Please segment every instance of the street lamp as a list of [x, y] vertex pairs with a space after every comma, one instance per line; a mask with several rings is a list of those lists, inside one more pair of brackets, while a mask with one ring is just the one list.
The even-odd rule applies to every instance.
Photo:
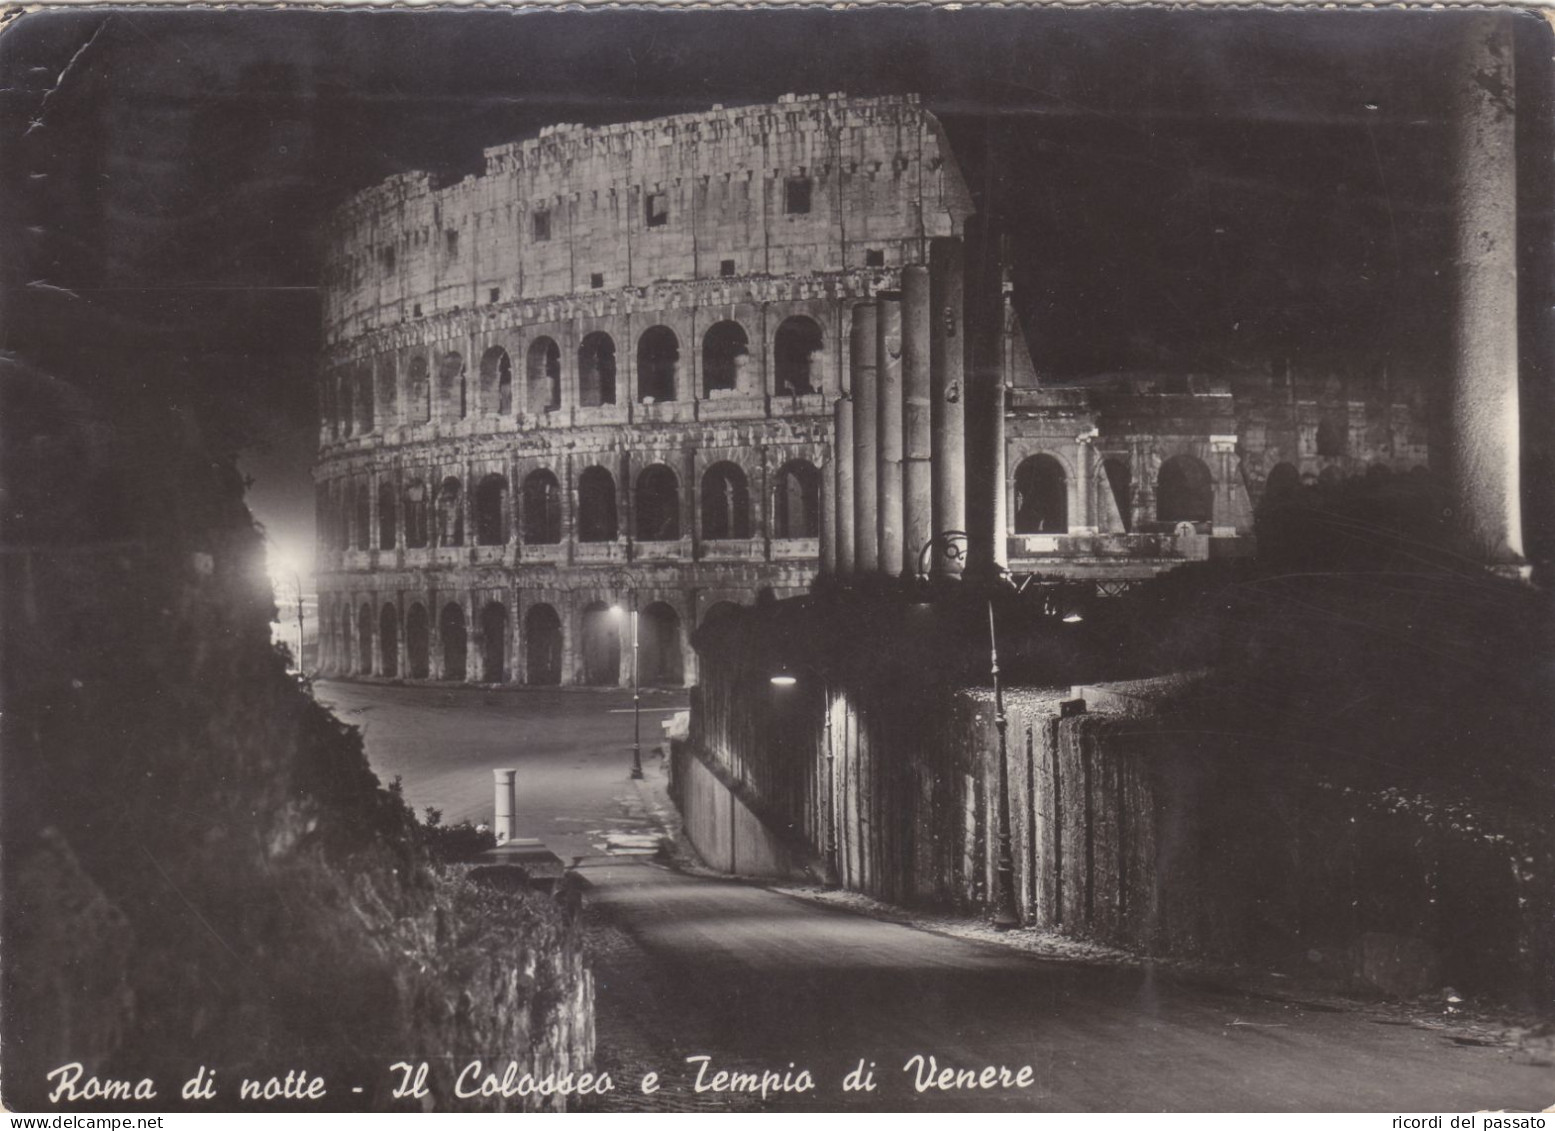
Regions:
[[[809, 664], [800, 664], [820, 681], [825, 709], [824, 720], [826, 775], [826, 794], [822, 827], [822, 885], [828, 889], [835, 889], [841, 886], [837, 855], [835, 771], [830, 683], [824, 674]], [[774, 687], [785, 688], [794, 686], [799, 680], [785, 663], [769, 680]]]
[[[632, 658], [633, 728], [633, 760], [630, 775], [633, 780], [642, 780], [644, 776], [641, 759], [639, 661], [639, 617], [637, 591], [632, 575], [621, 572], [612, 575], [612, 585], [620, 588], [623, 584], [629, 588], [631, 601], [630, 624]], [[618, 616], [624, 613], [620, 605], [612, 605], [612, 612]]]

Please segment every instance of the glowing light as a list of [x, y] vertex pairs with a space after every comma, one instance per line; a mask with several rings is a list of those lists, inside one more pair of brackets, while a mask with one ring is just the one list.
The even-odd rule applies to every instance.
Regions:
[[779, 673], [770, 677], [770, 681], [772, 685], [780, 687], [788, 687], [796, 684], [797, 680], [794, 675], [787, 673]]
[[1063, 618], [1063, 623], [1080, 623], [1083, 619], [1082, 615], [1078, 612], [1071, 612]]

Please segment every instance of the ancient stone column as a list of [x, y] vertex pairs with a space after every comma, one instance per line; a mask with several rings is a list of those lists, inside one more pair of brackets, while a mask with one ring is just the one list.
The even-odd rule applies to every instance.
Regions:
[[851, 396], [851, 380], [848, 380], [834, 406], [834, 441], [833, 450], [835, 505], [835, 560], [837, 573], [844, 576], [853, 574], [855, 566], [854, 424], [854, 408]]
[[1518, 380], [1515, 126], [1512, 13], [1488, 12], [1465, 17], [1453, 75], [1455, 107], [1453, 173], [1455, 213], [1456, 292], [1446, 460], [1466, 551], [1492, 564], [1515, 566], [1522, 562]]
[[[966, 529], [966, 502], [963, 289], [963, 253], [961, 240], [954, 238], [933, 239], [930, 250], [931, 449], [932, 537]], [[930, 557], [931, 571], [935, 576], [960, 574], [965, 558], [948, 556], [939, 548]], [[956, 547], [964, 553], [965, 544]]]
[[929, 267], [920, 264], [906, 267], [903, 272], [902, 329], [903, 443], [903, 552], [899, 567], [904, 576], [915, 576], [921, 551], [933, 536], [932, 521], [931, 364], [931, 292]]
[[877, 295], [876, 343], [877, 379], [877, 484], [878, 572], [893, 575], [900, 572], [904, 552], [903, 501], [903, 435], [902, 296], [898, 291]]
[[498, 845], [516, 839], [516, 791], [515, 787], [516, 769], [494, 769], [493, 773], [494, 779], [494, 812], [493, 829]]
[[967, 321], [969, 366], [966, 435], [968, 550], [967, 570], [985, 581], [997, 577], [1007, 558], [1004, 391], [1007, 369], [1008, 338], [1002, 238], [985, 234], [973, 250], [975, 269], [968, 283]]
[[853, 307], [850, 345], [853, 394], [854, 524], [854, 568], [860, 573], [875, 572], [879, 563], [876, 511], [877, 479], [876, 453], [877, 449], [877, 306], [873, 303], [863, 303]]

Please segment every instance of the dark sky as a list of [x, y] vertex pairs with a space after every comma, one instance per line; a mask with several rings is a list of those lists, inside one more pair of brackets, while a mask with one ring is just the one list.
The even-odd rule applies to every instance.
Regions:
[[[168, 12], [95, 9], [50, 12], [14, 20], [0, 40], [4, 92], [5, 347], [82, 381], [142, 381], [149, 394], [211, 407], [257, 478], [255, 509], [291, 540], [309, 536], [318, 224], [343, 197], [400, 170], [477, 171], [483, 146], [532, 135], [552, 121], [604, 123], [809, 92], [919, 92], [947, 124], [976, 194], [1013, 234], [1019, 308], [1043, 377], [1070, 380], [1124, 370], [1225, 372], [1283, 361], [1368, 374], [1383, 365], [1437, 375], [1444, 350], [1448, 136], [1442, 85], [1457, 12], [468, 12]], [[1524, 166], [1547, 166], [1551, 38], [1543, 21], [1528, 15], [1518, 46]], [[1524, 244], [1549, 239], [1549, 185], [1530, 175], [1523, 203]], [[1525, 308], [1548, 310], [1542, 290]]]

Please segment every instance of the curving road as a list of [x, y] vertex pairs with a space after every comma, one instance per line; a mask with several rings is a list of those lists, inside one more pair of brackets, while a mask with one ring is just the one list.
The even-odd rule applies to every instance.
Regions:
[[[369, 756], [381, 776], [402, 775], [412, 803], [440, 806], [449, 821], [490, 814], [491, 768], [518, 768], [520, 832], [539, 836], [565, 857], [574, 857], [592, 886], [601, 1061], [619, 1089], [599, 1106], [642, 1110], [727, 1109], [1379, 1111], [1541, 1110], [1555, 1103], [1555, 1068], [1518, 1063], [1507, 1049], [1458, 1042], [1449, 1035], [1376, 1015], [1263, 998], [1183, 981], [1143, 967], [1061, 961], [876, 920], [742, 883], [686, 875], [652, 864], [640, 847], [662, 819], [662, 766], [650, 758], [647, 784], [629, 780], [630, 696], [614, 692], [480, 692], [320, 684], [317, 697], [365, 728]], [[699, 1068], [705, 1086], [722, 1070], [750, 1073], [742, 1085], [768, 1091], [696, 1089]], [[645, 697], [645, 737], [681, 698]], [[844, 1078], [861, 1063], [873, 1067], [874, 1091], [843, 1091]], [[645, 1097], [637, 1084], [646, 1071], [660, 1073], [661, 1090]]]

